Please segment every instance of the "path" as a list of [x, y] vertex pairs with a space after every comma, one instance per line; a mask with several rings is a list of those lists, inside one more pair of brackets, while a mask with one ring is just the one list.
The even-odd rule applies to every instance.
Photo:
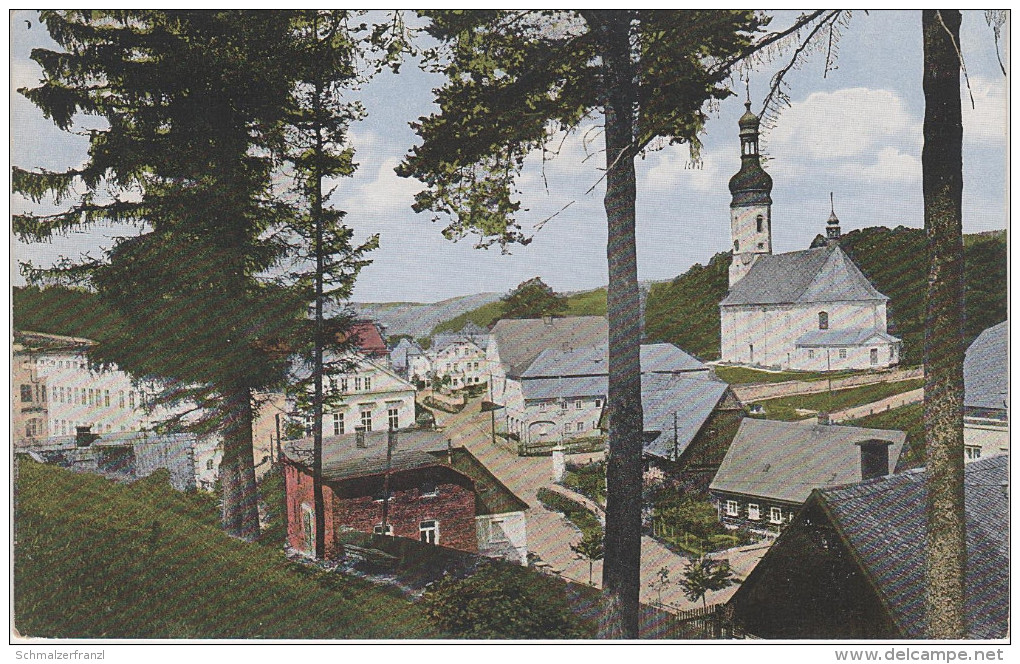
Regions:
[[830, 415], [830, 422], [842, 422], [859, 418], [909, 404], [923, 401], [924, 391], [922, 387], [907, 392], [890, 396], [872, 403], [862, 405], [835, 412]]
[[[580, 541], [581, 533], [562, 514], [545, 509], [537, 498], [538, 489], [545, 487], [584, 503], [591, 501], [570, 490], [553, 483], [551, 457], [520, 457], [514, 452], [492, 442], [489, 413], [480, 413], [478, 400], [471, 400], [463, 412], [455, 414], [437, 413], [438, 424], [446, 430], [456, 445], [463, 445], [502, 482], [532, 508], [527, 511], [528, 548], [563, 577], [579, 583], [588, 583], [589, 573], [588, 562], [577, 558], [569, 546]], [[641, 572], [641, 601], [645, 603], [658, 602], [659, 594], [652, 586], [660, 569], [668, 568], [670, 584], [661, 594], [662, 602], [682, 610], [702, 605], [686, 599], [676, 581], [682, 576], [687, 559], [671, 551], [651, 537], [643, 536], [642, 541]], [[734, 569], [743, 578], [753, 567], [754, 554], [743, 555], [741, 566], [734, 563]], [[732, 588], [707, 594], [708, 603], [726, 602], [737, 588]], [[598, 561], [593, 564], [592, 575], [596, 588], [601, 586], [602, 562]], [[601, 457], [601, 453], [568, 456], [569, 461], [581, 463]]]

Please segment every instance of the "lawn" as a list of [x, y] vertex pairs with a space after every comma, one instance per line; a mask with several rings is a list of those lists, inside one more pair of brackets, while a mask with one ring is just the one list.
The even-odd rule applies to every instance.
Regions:
[[816, 372], [786, 371], [772, 372], [737, 366], [715, 366], [715, 372], [718, 377], [725, 382], [732, 385], [770, 383], [793, 381], [813, 381], [843, 377], [857, 373], [865, 373], [860, 371], [846, 370], [827, 372]]
[[845, 422], [848, 425], [870, 428], [899, 430], [907, 433], [907, 448], [904, 452], [900, 462], [901, 468], [907, 469], [919, 467], [925, 465], [925, 455], [923, 417], [923, 403], [919, 402]]
[[346, 639], [427, 638], [437, 636], [419, 608], [393, 591], [335, 573], [322, 572], [287, 560], [281, 551], [232, 539], [219, 530], [205, 496], [181, 494], [171, 489], [163, 472], [127, 486], [98, 477], [21, 460], [17, 491], [14, 579], [14, 624], [21, 635], [60, 638], [191, 638]]
[[795, 412], [797, 408], [807, 410], [833, 412], [856, 406], [867, 404], [887, 397], [923, 387], [923, 378], [887, 383], [878, 383], [840, 390], [803, 395], [794, 395], [757, 402], [764, 407], [766, 418], [789, 421], [803, 419], [807, 416]]
[[584, 534], [591, 532], [602, 533], [602, 527], [598, 517], [582, 505], [560, 494], [545, 488], [540, 488], [536, 496], [544, 506], [552, 511], [563, 513], [572, 524]]

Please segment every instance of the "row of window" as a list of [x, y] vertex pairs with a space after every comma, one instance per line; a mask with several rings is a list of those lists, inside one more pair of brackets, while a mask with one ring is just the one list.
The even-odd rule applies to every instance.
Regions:
[[[35, 401], [42, 403], [47, 402], [47, 391], [51, 401], [55, 403], [63, 403], [75, 405], [102, 406], [111, 407], [111, 399], [110, 390], [106, 389], [84, 388], [57, 386], [51, 387], [48, 391], [46, 385], [32, 384], [21, 384], [20, 389], [22, 403], [31, 403]], [[136, 396], [135, 391], [129, 391], [127, 395], [127, 403], [130, 408], [135, 408]], [[125, 408], [125, 391], [118, 391], [118, 403], [121, 408]], [[143, 407], [147, 405], [147, 394], [143, 391], [139, 393], [140, 403]]]
[[[79, 360], [55, 360], [36, 357], [33, 363], [38, 366], [48, 366], [62, 368], [75, 368], [86, 369], [86, 363]], [[32, 363], [30, 359], [22, 364], [25, 365]]]
[[[479, 362], [466, 362], [464, 368], [466, 370], [475, 370], [479, 369]], [[456, 362], [452, 364], [452, 371], [460, 371], [460, 362]], [[444, 365], [445, 370], [448, 372], [451, 370], [451, 363], [447, 361]]]
[[[102, 425], [97, 425], [93, 423], [87, 423], [58, 419], [54, 421], [54, 430], [53, 435], [74, 435], [76, 427], [81, 426], [92, 426], [95, 433], [103, 433], [105, 428], [105, 433], [112, 433], [112, 425], [108, 424]], [[126, 431], [126, 425], [120, 425], [120, 431]]]
[[[434, 545], [439, 543], [439, 520], [424, 520], [419, 522], [419, 533], [420, 541]], [[386, 524], [378, 523], [373, 530], [374, 534], [379, 535], [394, 536], [392, 524]]]
[[[748, 520], [754, 521], [758, 521], [762, 520], [761, 506], [757, 503], [750, 503], [747, 505], [746, 514], [742, 515], [739, 502], [735, 500], [727, 500], [725, 504], [725, 512], [727, 516], [738, 518], [745, 515]], [[784, 516], [782, 507], [773, 506], [769, 508], [769, 523], [780, 525], [784, 522]], [[791, 510], [787, 510], [787, 521], [792, 521], [795, 513]]]
[[[539, 404], [540, 411], [547, 411], [549, 407], [555, 404], [555, 401], [544, 401]], [[565, 411], [569, 409], [570, 404], [570, 400], [563, 400], [559, 402], [560, 411]], [[573, 401], [574, 409], [582, 409], [584, 406], [584, 400], [578, 399]], [[597, 409], [602, 407], [602, 399], [594, 399], [594, 407]]]
[[[870, 362], [873, 366], [878, 364], [878, 349], [873, 347], [870, 351]], [[838, 348], [838, 355], [839, 359], [847, 359], [847, 348]], [[894, 347], [890, 345], [888, 353], [888, 360], [894, 360]], [[814, 349], [808, 349], [808, 358], [812, 360], [815, 356], [815, 352]]]
[[[340, 393], [348, 393], [352, 380], [348, 377], [342, 377], [338, 379], [329, 378], [331, 392], [337, 392], [338, 388]], [[353, 381], [354, 391], [370, 391], [372, 388], [372, 376], [354, 376]]]
[[[347, 422], [346, 413], [342, 412], [334, 412], [332, 415], [332, 421], [333, 435], [344, 435], [347, 431]], [[365, 431], [373, 431], [373, 414], [371, 409], [364, 409], [359, 412], [358, 426]], [[399, 429], [399, 407], [391, 407], [387, 409], [387, 429]], [[305, 416], [305, 431], [306, 435], [312, 435], [313, 429], [313, 418], [310, 416]]]
[[[586, 427], [586, 423], [582, 421], [578, 421], [575, 426], [575, 424], [568, 422], [563, 424], [563, 428], [564, 432], [569, 433], [574, 431], [579, 432], [585, 431]], [[593, 430], [597, 428], [597, 423], [593, 422], [591, 427]]]

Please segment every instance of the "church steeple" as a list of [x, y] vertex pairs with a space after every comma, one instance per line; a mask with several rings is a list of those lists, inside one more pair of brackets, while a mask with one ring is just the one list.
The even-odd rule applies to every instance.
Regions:
[[731, 288], [749, 271], [754, 261], [759, 255], [772, 253], [771, 240], [771, 201], [772, 179], [761, 166], [759, 151], [759, 132], [760, 120], [751, 110], [751, 101], [747, 99], [745, 112], [738, 121], [741, 150], [741, 169], [728, 181], [731, 194], [731, 233], [733, 244], [733, 254], [729, 274], [729, 284]]
[[826, 233], [827, 245], [837, 244], [841, 236], [840, 224], [839, 220], [834, 211], [833, 193], [830, 191], [830, 203], [831, 213], [826, 225]]

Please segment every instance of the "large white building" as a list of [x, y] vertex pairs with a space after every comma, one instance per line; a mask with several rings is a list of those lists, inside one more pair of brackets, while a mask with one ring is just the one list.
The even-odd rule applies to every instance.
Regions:
[[899, 364], [900, 340], [887, 332], [887, 297], [876, 290], [839, 245], [840, 223], [833, 210], [826, 226], [826, 242], [823, 247], [772, 255], [771, 212], [772, 179], [761, 167], [758, 149], [759, 118], [748, 111], [739, 119], [742, 165], [729, 184], [732, 196], [731, 207], [732, 260], [729, 272], [729, 292], [719, 305], [721, 320], [721, 360], [727, 363], [785, 369], [818, 371], [884, 368]]
[[[360, 353], [350, 359], [351, 368], [348, 372], [330, 379], [326, 388], [330, 396], [323, 413], [323, 436], [343, 435], [361, 429], [368, 431], [380, 431], [411, 428], [415, 423], [415, 389], [413, 385], [398, 375], [381, 361], [368, 359]], [[313, 427], [311, 412], [304, 412], [305, 435], [311, 435]]]

